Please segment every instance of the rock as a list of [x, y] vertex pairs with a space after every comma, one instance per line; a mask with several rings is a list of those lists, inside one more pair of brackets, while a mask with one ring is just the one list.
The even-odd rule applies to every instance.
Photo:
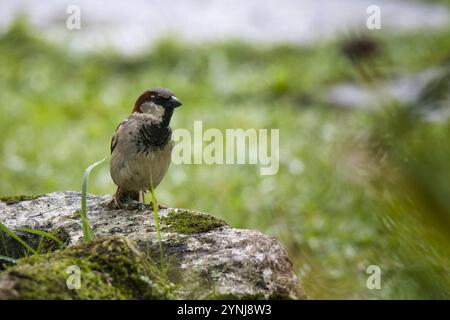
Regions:
[[[42, 236], [15, 229], [21, 227], [49, 232], [61, 239], [69, 247], [60, 250], [56, 241], [45, 238], [40, 247], [48, 253], [20, 259], [17, 266], [9, 267], [0, 274], [0, 298], [28, 298], [36, 296], [22, 290], [38, 283], [38, 287], [60, 288], [56, 293], [52, 290], [40, 290], [38, 296], [45, 298], [113, 298], [175, 298], [179, 299], [236, 298], [288, 299], [305, 298], [304, 292], [299, 285], [286, 252], [277, 240], [257, 231], [232, 228], [223, 221], [205, 213], [184, 209], [168, 208], [159, 211], [163, 258], [161, 262], [154, 215], [150, 206], [144, 206], [138, 210], [128, 211], [107, 209], [112, 196], [87, 196], [88, 221], [96, 236], [96, 241], [88, 243], [84, 242], [79, 214], [81, 199], [80, 192], [57, 192], [25, 200], [9, 198], [7, 202], [0, 202], [0, 221], [18, 235], [33, 248], [37, 248]], [[62, 270], [72, 264], [76, 264], [80, 264], [83, 291], [68, 290], [65, 283], [67, 276]], [[25, 256], [25, 248], [3, 231], [4, 246], [0, 244], [0, 255], [18, 258]], [[127, 272], [116, 273], [110, 266], [117, 265], [117, 261], [129, 261], [126, 265]], [[43, 265], [53, 272], [45, 272], [55, 277], [40, 278], [35, 276]], [[88, 290], [94, 282], [102, 289], [95, 294]], [[153, 290], [145, 290], [145, 283]]]

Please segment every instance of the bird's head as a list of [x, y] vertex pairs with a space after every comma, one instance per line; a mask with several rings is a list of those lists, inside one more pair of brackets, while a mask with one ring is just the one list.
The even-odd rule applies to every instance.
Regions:
[[175, 96], [173, 92], [168, 89], [164, 88], [154, 88], [143, 92], [136, 101], [134, 107], [133, 112], [143, 113], [147, 114], [152, 115], [159, 118], [163, 118], [166, 113], [172, 114], [174, 108], [181, 106], [182, 104]]

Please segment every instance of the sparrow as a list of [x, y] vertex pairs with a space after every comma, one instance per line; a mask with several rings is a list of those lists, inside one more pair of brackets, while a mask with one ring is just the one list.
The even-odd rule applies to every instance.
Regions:
[[182, 105], [173, 92], [165, 88], [153, 88], [142, 93], [135, 102], [131, 115], [119, 124], [112, 138], [111, 145], [110, 176], [117, 186], [113, 199], [115, 204], [121, 209], [129, 205], [133, 208], [143, 202], [144, 191], [150, 190], [152, 180], [154, 189], [158, 186], [166, 174], [171, 161], [171, 154], [174, 143], [171, 139], [172, 130], [170, 124], [174, 109]]

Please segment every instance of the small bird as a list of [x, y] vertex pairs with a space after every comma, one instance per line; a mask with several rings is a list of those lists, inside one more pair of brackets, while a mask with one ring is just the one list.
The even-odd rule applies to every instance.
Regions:
[[171, 138], [172, 131], [169, 125], [174, 109], [182, 105], [173, 92], [165, 88], [153, 88], [140, 95], [135, 104], [131, 115], [119, 124], [112, 138], [111, 147], [110, 174], [118, 188], [114, 196], [114, 203], [120, 208], [124, 208], [124, 205], [135, 207], [143, 202], [144, 192], [150, 189], [152, 179], [153, 189], [159, 185], [166, 173], [170, 164], [173, 145]]

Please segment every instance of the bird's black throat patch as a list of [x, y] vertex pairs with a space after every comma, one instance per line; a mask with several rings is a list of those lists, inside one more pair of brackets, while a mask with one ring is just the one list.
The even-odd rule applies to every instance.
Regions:
[[149, 122], [143, 124], [139, 130], [138, 134], [137, 139], [138, 152], [146, 152], [163, 149], [169, 142], [171, 137], [171, 131], [170, 127], [159, 124]]

